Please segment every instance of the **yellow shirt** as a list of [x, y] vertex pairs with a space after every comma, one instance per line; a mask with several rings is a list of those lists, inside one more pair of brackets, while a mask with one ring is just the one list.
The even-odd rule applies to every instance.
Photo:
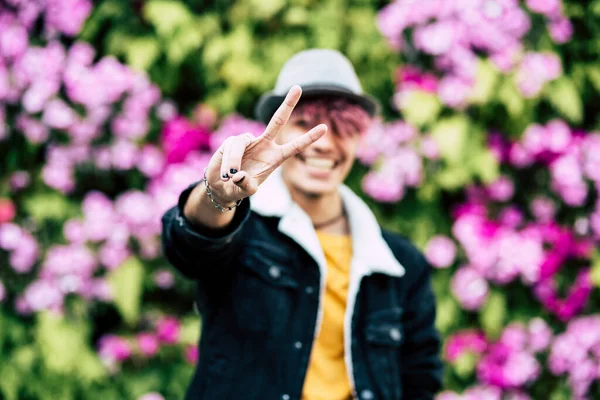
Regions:
[[323, 317], [320, 332], [313, 345], [306, 378], [304, 383], [302, 400], [348, 400], [351, 396], [351, 389], [344, 358], [344, 319], [349, 283], [352, 254], [352, 244], [351, 237], [347, 235], [333, 235], [317, 231], [317, 235], [321, 244], [327, 263], [326, 286], [323, 302]]

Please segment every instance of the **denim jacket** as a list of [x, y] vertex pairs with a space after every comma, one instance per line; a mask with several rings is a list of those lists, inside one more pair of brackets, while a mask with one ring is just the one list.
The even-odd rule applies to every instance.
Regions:
[[[183, 192], [178, 205], [167, 211], [162, 219], [164, 252], [174, 267], [197, 284], [197, 305], [202, 317], [202, 332], [199, 345], [199, 361], [186, 398], [198, 400], [256, 399], [265, 400], [300, 400], [313, 342], [318, 334], [322, 317], [322, 301], [325, 288], [326, 262], [310, 218], [291, 198], [279, 174], [273, 173], [250, 200], [244, 200], [227, 230], [218, 234], [193, 226], [183, 216], [183, 207], [194, 185]], [[352, 233], [353, 253], [344, 328], [345, 361], [354, 399], [367, 400], [432, 399], [441, 386], [442, 365], [439, 357], [440, 339], [434, 327], [435, 302], [430, 283], [430, 267], [420, 252], [406, 239], [381, 229], [367, 205], [343, 184], [340, 191]]]

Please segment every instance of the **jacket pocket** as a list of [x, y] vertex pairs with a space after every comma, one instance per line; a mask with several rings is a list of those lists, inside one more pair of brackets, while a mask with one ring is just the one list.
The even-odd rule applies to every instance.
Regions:
[[374, 312], [367, 316], [365, 326], [365, 339], [367, 350], [367, 362], [374, 381], [382, 394], [382, 399], [392, 399], [396, 400], [401, 398], [401, 346], [404, 341], [404, 332], [402, 322], [402, 308], [391, 308]]
[[257, 245], [251, 242], [242, 255], [241, 266], [237, 273], [233, 295], [234, 308], [239, 329], [244, 332], [259, 334], [276, 334], [285, 330], [285, 326], [291, 313], [294, 295], [299, 285], [294, 276], [291, 261], [286, 253], [276, 247], [269, 244]]

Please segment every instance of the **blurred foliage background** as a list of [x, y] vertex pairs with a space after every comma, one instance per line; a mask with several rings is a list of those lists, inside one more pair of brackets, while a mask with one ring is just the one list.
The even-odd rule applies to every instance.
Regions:
[[247, 131], [262, 133], [263, 125], [251, 120], [254, 104], [262, 93], [271, 89], [284, 62], [297, 51], [313, 47], [339, 49], [354, 63], [365, 90], [380, 99], [383, 113], [365, 139], [348, 184], [365, 198], [385, 227], [410, 237], [432, 262], [439, 313], [437, 325], [444, 337], [445, 390], [438, 399], [586, 399], [600, 395], [600, 316], [598, 310], [600, 215], [600, 158], [599, 109], [600, 1], [550, 0], [395, 1], [291, 0], [186, 1], [48, 0], [41, 2], [7, 0], [0, 10], [0, 399], [182, 399], [196, 362], [200, 320], [193, 307], [194, 284], [174, 274], [160, 253], [160, 216], [189, 184], [198, 180], [208, 159], [225, 137]]

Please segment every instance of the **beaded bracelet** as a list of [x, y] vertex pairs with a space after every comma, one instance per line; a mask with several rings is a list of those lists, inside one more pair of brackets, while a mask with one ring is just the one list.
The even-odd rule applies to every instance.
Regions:
[[207, 168], [205, 168], [204, 171], [204, 175], [203, 179], [205, 184], [206, 190], [206, 192], [209, 198], [213, 204], [215, 208], [223, 212], [231, 211], [237, 207], [242, 203], [243, 199], [238, 200], [233, 206], [225, 207], [220, 204], [213, 198], [213, 194], [208, 183], [207, 177], [206, 174]]

